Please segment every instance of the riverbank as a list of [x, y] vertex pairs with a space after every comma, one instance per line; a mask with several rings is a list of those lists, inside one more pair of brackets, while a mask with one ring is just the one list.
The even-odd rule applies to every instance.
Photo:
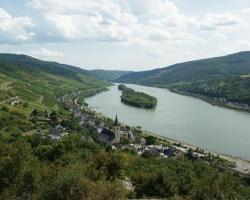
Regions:
[[220, 107], [234, 110], [238, 111], [242, 111], [245, 112], [250, 113], [250, 106], [243, 104], [231, 102], [228, 102], [224, 99], [212, 98], [207, 96], [191, 93], [181, 91], [173, 89], [170, 88], [166, 86], [166, 87], [156, 85], [136, 84], [137, 85], [149, 87], [153, 87], [157, 88], [166, 89], [170, 91], [171, 92], [178, 94], [192, 97], [200, 99], [212, 105]]
[[[245, 175], [250, 175], [250, 161], [242, 159], [242, 158], [215, 152], [190, 144], [187, 143], [182, 141], [173, 139], [168, 137], [157, 134], [144, 130], [142, 130], [143, 133], [147, 135], [151, 135], [158, 138], [162, 140], [165, 140], [171, 144], [181, 144], [183, 152], [186, 153], [188, 149], [191, 149], [195, 151], [197, 148], [204, 151], [205, 154], [209, 154], [210, 153], [211, 155], [218, 156], [223, 159], [228, 161], [234, 163], [236, 167], [234, 168], [228, 168], [234, 171], [238, 172]], [[181, 148], [177, 148], [180, 150], [181, 150]]]
[[189, 96], [200, 99], [209, 103], [212, 105], [217, 106], [234, 110], [246, 112], [250, 113], [250, 107], [244, 104], [241, 104], [232, 102], [228, 102], [224, 99], [212, 98], [207, 96], [191, 93], [180, 91], [172, 89], [167, 88], [165, 89], [169, 89], [172, 92], [182, 95]]
[[[153, 136], [174, 146], [174, 148], [178, 149], [178, 150], [183, 152], [184, 154], [187, 153], [188, 149], [192, 149], [195, 152], [198, 148], [199, 150], [200, 151], [205, 153], [201, 153], [197, 152], [196, 154], [200, 156], [200, 157], [208, 155], [213, 155], [214, 157], [218, 157], [227, 161], [230, 162], [236, 166], [234, 167], [225, 167], [228, 169], [239, 173], [245, 175], [249, 175], [250, 173], [250, 161], [245, 160], [241, 158], [229, 155], [224, 155], [226, 154], [219, 153], [206, 149], [190, 144], [186, 143], [186, 142], [174, 139], [164, 136], [157, 134], [151, 132], [146, 130], [140, 129], [140, 130], [144, 136]], [[96, 114], [97, 117], [102, 118], [110, 118], [100, 113], [93, 111], [90, 106], [89, 108], [92, 112]], [[127, 124], [123, 123], [120, 124], [123, 126], [128, 126]]]

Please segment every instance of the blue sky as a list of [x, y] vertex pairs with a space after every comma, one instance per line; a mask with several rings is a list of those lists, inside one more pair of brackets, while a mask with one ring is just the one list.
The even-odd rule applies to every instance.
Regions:
[[88, 69], [99, 68], [103, 69], [144, 70], [171, 65], [180, 62], [197, 59], [224, 55], [240, 51], [250, 50], [250, 0], [244, 0], [119, 0], [76, 0], [72, 1], [60, 0], [0, 0], [0, 52], [27, 54], [45, 60], [51, 60], [74, 65]]

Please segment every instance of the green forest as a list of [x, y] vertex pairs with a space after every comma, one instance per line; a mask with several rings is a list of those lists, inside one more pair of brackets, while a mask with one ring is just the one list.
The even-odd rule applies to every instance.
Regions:
[[189, 83], [183, 83], [175, 84], [170, 86], [170, 89], [182, 92], [187, 92], [187, 93], [203, 95], [208, 97], [215, 98], [222, 98], [226, 101], [234, 102], [239, 103], [246, 104], [250, 105], [250, 78], [242, 76], [243, 77], [232, 77], [216, 79], [206, 80], [197, 81]]
[[124, 103], [128, 105], [135, 106], [133, 107], [145, 108], [150, 109], [156, 107], [157, 103], [157, 99], [154, 97], [142, 92], [137, 92], [134, 90], [125, 86], [126, 85], [121, 84], [119, 86], [118, 84], [118, 89], [122, 91], [121, 100]]

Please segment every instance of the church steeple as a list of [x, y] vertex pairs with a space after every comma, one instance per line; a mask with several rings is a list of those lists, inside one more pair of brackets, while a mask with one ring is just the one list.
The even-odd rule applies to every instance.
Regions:
[[116, 114], [115, 122], [113, 126], [113, 128], [115, 136], [114, 144], [119, 144], [120, 142], [120, 125], [119, 124], [117, 115]]
[[116, 114], [116, 116], [114, 126], [119, 126], [118, 118]]

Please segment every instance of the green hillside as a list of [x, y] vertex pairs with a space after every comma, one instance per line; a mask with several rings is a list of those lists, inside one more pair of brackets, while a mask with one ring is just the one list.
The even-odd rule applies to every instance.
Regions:
[[111, 81], [115, 80], [122, 76], [126, 74], [131, 73], [131, 71], [127, 71], [113, 70], [101, 70], [98, 69], [94, 70], [90, 70], [89, 73], [93, 76], [100, 80]]
[[[42, 61], [25, 55], [0, 54], [0, 105], [5, 106], [6, 107], [4, 112], [0, 112], [0, 132], [20, 132], [32, 130], [32, 124], [27, 119], [30, 113], [34, 108], [42, 111], [49, 110], [58, 110], [60, 107], [57, 98], [62, 95], [77, 91], [94, 91], [97, 89], [101, 90], [108, 85], [106, 82], [100, 81], [89, 75], [87, 71], [72, 66], [51, 62]], [[22, 103], [13, 107], [9, 105], [16, 97]]]
[[177, 92], [184, 92], [202, 95], [213, 98], [224, 98], [227, 102], [230, 101], [241, 103], [250, 104], [250, 81], [249, 77], [250, 71], [250, 52], [242, 52], [234, 54], [226, 56], [199, 60], [176, 64], [168, 67], [147, 71], [129, 73], [115, 80], [118, 82], [134, 83], [138, 84], [169, 88]]
[[39, 99], [41, 95], [52, 94], [59, 95], [64, 93], [69, 92], [75, 91], [79, 89], [93, 88], [107, 85], [107, 84], [92, 77], [87, 70], [85, 70], [71, 66], [57, 63], [53, 62], [42, 61], [28, 56], [22, 55], [4, 54], [0, 54], [0, 83], [4, 85], [8, 81], [9, 89], [19, 96], [24, 99]]

